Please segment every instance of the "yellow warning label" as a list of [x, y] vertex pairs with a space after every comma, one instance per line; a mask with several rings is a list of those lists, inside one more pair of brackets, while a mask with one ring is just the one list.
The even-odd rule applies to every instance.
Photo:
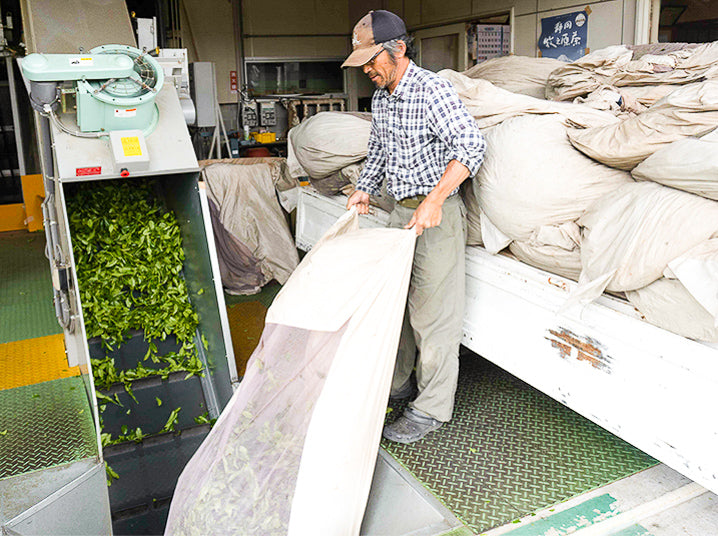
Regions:
[[139, 139], [136, 135], [132, 137], [121, 137], [121, 141], [123, 152], [125, 157], [136, 156], [142, 156], [142, 151]]

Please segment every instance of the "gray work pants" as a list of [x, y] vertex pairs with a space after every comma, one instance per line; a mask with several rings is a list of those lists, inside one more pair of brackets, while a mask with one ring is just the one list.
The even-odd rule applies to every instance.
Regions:
[[[417, 238], [405, 316], [391, 390], [396, 391], [406, 384], [415, 365], [419, 395], [409, 406], [445, 423], [451, 419], [458, 376], [458, 355], [461, 339], [465, 297], [465, 245], [466, 227], [465, 208], [459, 195], [453, 195], [444, 202], [442, 209], [442, 220], [439, 226], [424, 230], [422, 235]], [[389, 219], [389, 227], [403, 227], [410, 220], [414, 210], [397, 204]]]

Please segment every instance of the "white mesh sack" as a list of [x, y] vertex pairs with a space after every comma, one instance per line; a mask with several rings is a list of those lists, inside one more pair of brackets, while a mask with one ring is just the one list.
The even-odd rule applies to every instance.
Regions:
[[718, 128], [700, 138], [687, 138], [672, 143], [658, 150], [632, 170], [632, 175], [635, 179], [644, 180], [650, 180], [668, 186], [696, 194], [714, 200], [718, 200]]
[[359, 229], [355, 210], [342, 217], [305, 258], [275, 300], [267, 315], [267, 325], [240, 385], [207, 438], [182, 472], [172, 502], [165, 534], [170, 535], [354, 535], [358, 534], [371, 484], [392, 376], [411, 272], [415, 234], [412, 229]]
[[568, 305], [579, 302], [587, 303], [599, 296], [604, 290], [625, 291], [641, 289], [661, 277], [670, 262], [702, 243], [718, 235], [718, 203], [690, 194], [649, 182], [627, 184], [616, 191], [605, 196], [588, 209], [578, 222], [583, 228], [583, 236], [581, 246], [582, 271], [578, 288], [573, 292]]

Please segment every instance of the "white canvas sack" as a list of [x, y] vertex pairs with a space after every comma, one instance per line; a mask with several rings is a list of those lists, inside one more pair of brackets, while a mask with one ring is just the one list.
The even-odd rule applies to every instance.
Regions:
[[585, 129], [569, 129], [569, 138], [575, 147], [590, 157], [609, 166], [629, 171], [659, 149], [675, 141], [692, 136], [701, 136], [715, 129], [718, 124], [718, 80], [709, 80], [704, 82], [688, 85], [673, 92], [639, 115], [628, 118], [617, 124], [596, 127]]
[[554, 102], [515, 93], [497, 87], [487, 80], [479, 79], [473, 79], [452, 70], [442, 70], [438, 74], [452, 82], [458, 95], [476, 121], [478, 126], [482, 129], [497, 125], [510, 118], [529, 114], [538, 115], [555, 114], [559, 115], [573, 124], [582, 127], [590, 127], [615, 123], [619, 121], [612, 113], [577, 104], [562, 102]]
[[552, 71], [565, 65], [562, 61], [551, 58], [540, 58], [512, 55], [489, 59], [480, 63], [461, 73], [470, 78], [476, 78], [489, 81], [497, 87], [515, 93], [527, 95], [540, 99], [545, 99], [546, 82]]
[[248, 248], [257, 260], [264, 278], [260, 286], [274, 279], [283, 284], [294, 270], [299, 261], [295, 245], [286, 218], [278, 201], [273, 180], [273, 165], [266, 163], [247, 165], [238, 165], [220, 162], [206, 165], [201, 172], [207, 185], [208, 196], [219, 209], [219, 219], [227, 231]]
[[638, 309], [648, 322], [684, 337], [707, 342], [718, 342], [718, 329], [714, 324], [714, 319], [688, 291], [678, 279], [661, 278], [646, 287], [626, 293], [628, 300]]
[[587, 303], [598, 297], [604, 290], [625, 291], [641, 289], [661, 277], [670, 262], [702, 243], [718, 235], [718, 203], [690, 194], [649, 182], [640, 182], [626, 185], [602, 198], [588, 209], [578, 222], [583, 228], [581, 247], [582, 271], [578, 287], [572, 294], [567, 307], [577, 303]]
[[605, 194], [633, 181], [627, 173], [607, 167], [593, 161], [574, 149], [567, 139], [566, 129], [560, 116], [524, 116], [510, 119], [486, 132], [487, 149], [484, 161], [474, 181], [474, 186], [478, 185], [478, 199], [481, 210], [497, 228], [511, 239], [526, 242], [533, 239], [534, 246], [546, 244], [574, 249], [566, 235], [566, 227], [557, 233], [555, 229], [546, 229], [575, 221], [593, 203]]
[[304, 120], [289, 131], [289, 144], [291, 148], [289, 163], [295, 173], [299, 170], [294, 164], [294, 158], [310, 178], [321, 179], [366, 157], [369, 137], [371, 129], [371, 121], [350, 113], [334, 112], [321, 112]]
[[669, 263], [668, 268], [672, 276], [680, 280], [683, 285], [714, 319], [713, 326], [718, 328], [718, 239], [711, 239], [696, 246], [678, 258]]
[[658, 150], [632, 170], [632, 176], [638, 180], [649, 180], [711, 199], [718, 200], [718, 128], [700, 138], [687, 138], [672, 143]]

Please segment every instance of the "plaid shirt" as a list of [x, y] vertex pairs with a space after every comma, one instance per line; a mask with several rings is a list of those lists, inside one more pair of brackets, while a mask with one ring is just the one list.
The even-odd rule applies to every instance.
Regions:
[[486, 144], [474, 120], [458, 97], [450, 81], [415, 65], [412, 61], [392, 94], [385, 89], [375, 90], [372, 102], [372, 123], [366, 162], [357, 184], [358, 189], [370, 194], [378, 194], [383, 177], [388, 176], [387, 187], [388, 193], [398, 200], [422, 194], [426, 195], [437, 185], [450, 161], [456, 159], [468, 168], [471, 176], [476, 174], [483, 160]]

